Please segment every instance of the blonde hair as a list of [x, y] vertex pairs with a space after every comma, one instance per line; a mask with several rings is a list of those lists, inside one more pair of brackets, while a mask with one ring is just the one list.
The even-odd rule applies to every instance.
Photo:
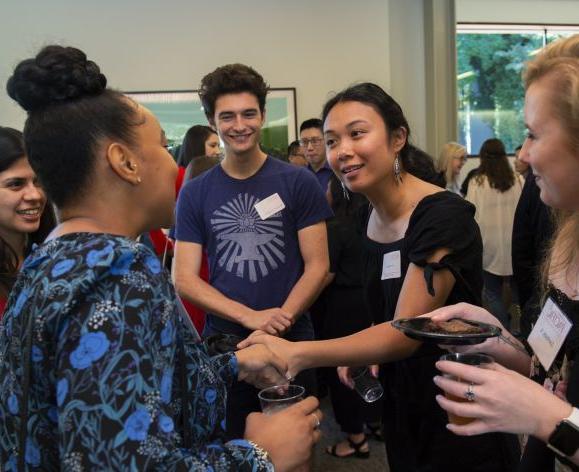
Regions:
[[443, 172], [447, 185], [456, 180], [456, 176], [453, 175], [453, 171], [452, 160], [456, 157], [460, 157], [467, 152], [466, 148], [458, 143], [454, 142], [450, 142], [443, 145], [443, 146], [436, 163], [437, 172]]
[[[528, 63], [523, 78], [526, 91], [534, 83], [542, 79], [551, 80], [552, 108], [561, 126], [565, 129], [570, 149], [579, 150], [579, 35], [575, 35], [568, 38], [553, 42]], [[563, 274], [569, 282], [569, 273], [579, 271], [579, 212], [562, 209], [555, 212], [555, 233], [546, 256], [543, 266], [543, 285], [545, 289], [551, 276], [558, 274]]]

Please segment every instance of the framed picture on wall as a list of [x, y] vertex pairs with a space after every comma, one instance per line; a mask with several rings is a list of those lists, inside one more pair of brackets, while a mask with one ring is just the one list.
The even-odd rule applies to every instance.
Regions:
[[[186, 90], [184, 91], [148, 91], [126, 92], [127, 95], [153, 112], [158, 119], [165, 132], [171, 148], [180, 145], [187, 130], [194, 125], [208, 125], [197, 90]], [[271, 88], [266, 98], [266, 121], [261, 132], [261, 144], [263, 151], [275, 156], [285, 156], [289, 143], [297, 139], [296, 88]]]

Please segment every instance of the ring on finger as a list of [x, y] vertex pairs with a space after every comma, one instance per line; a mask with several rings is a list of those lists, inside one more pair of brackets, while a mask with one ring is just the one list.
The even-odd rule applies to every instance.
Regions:
[[315, 418], [316, 422], [314, 426], [314, 429], [319, 429], [321, 424], [321, 422], [317, 414], [315, 413], [313, 413], [313, 415]]
[[471, 402], [475, 401], [475, 398], [476, 396], [473, 390], [474, 383], [470, 382], [465, 393], [465, 397], [467, 401]]

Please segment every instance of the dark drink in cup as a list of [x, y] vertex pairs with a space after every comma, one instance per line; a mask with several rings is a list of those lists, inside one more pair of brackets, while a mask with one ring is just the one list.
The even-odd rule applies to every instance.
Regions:
[[[456, 362], [480, 367], [484, 365], [494, 362], [493, 358], [484, 354], [470, 354], [450, 353], [440, 357], [441, 360]], [[447, 411], [449, 422], [458, 425], [463, 425], [471, 423], [475, 419], [456, 415]], [[454, 395], [445, 392], [445, 396], [450, 400], [458, 402], [467, 402], [468, 400], [465, 395], [458, 397]], [[462, 379], [458, 377], [444, 374], [445, 377], [462, 383]], [[469, 383], [463, 381], [465, 393], [469, 390]]]

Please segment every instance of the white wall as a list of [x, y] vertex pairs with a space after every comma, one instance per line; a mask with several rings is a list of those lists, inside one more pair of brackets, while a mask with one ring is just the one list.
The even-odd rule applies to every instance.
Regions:
[[458, 22], [473, 22], [528, 23], [551, 24], [579, 24], [579, 1], [575, 0], [456, 0], [456, 13]]
[[114, 0], [85, 1], [73, 0], [3, 0], [1, 9], [0, 50], [0, 124], [21, 127], [25, 116], [2, 91], [13, 67], [18, 61], [35, 53], [42, 45], [54, 42], [74, 45], [86, 51], [88, 56], [100, 65], [112, 86], [125, 90], [196, 89], [202, 76], [220, 65], [233, 62], [243, 62], [256, 68], [273, 87], [297, 87], [298, 121], [318, 115], [330, 91], [337, 91], [356, 81], [372, 80], [385, 87], [389, 86], [388, 0], [365, 0], [361, 2], [346, 0], [242, 0]]
[[[126, 90], [196, 89], [202, 76], [220, 65], [231, 62], [243, 62], [256, 67], [273, 87], [297, 87], [298, 122], [319, 114], [328, 94], [355, 82], [371, 80], [386, 88], [401, 104], [407, 116], [417, 145], [425, 147], [427, 125], [425, 79], [424, 0], [243, 0], [102, 0], [90, 2], [79, 0], [2, 0], [0, 11], [0, 124], [22, 128], [24, 114], [2, 91], [14, 65], [23, 58], [32, 56], [42, 45], [55, 42], [78, 46], [100, 65], [113, 87]], [[557, 23], [579, 22], [579, 0], [456, 0], [456, 21], [534, 22]]]

